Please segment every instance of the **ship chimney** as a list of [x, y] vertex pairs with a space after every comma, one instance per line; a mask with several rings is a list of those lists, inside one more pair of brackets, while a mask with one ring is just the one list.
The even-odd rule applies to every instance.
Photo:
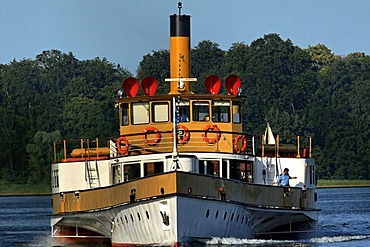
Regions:
[[192, 94], [190, 87], [190, 81], [194, 81], [196, 79], [189, 79], [190, 73], [190, 16], [188, 15], [181, 14], [182, 3], [178, 2], [179, 14], [174, 14], [170, 16], [170, 73], [171, 79], [167, 79], [166, 81], [170, 81], [170, 94]]

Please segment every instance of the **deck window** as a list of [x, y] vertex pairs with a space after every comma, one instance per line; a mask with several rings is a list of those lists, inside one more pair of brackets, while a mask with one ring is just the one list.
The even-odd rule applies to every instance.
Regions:
[[250, 163], [245, 161], [235, 160], [230, 160], [230, 178], [232, 179], [244, 181], [251, 183], [253, 182], [253, 176], [252, 171], [253, 173], [252, 164]]
[[54, 170], [52, 170], [52, 187], [55, 188], [59, 188], [59, 179], [58, 170], [56, 169]]
[[226, 101], [213, 101], [212, 104], [212, 121], [215, 122], [230, 122], [230, 102]]
[[205, 174], [213, 176], [220, 176], [220, 162], [217, 160], [200, 160], [199, 163], [199, 173], [201, 174]]
[[151, 162], [149, 163], [144, 163], [144, 176], [148, 176], [156, 174], [163, 173], [164, 169], [164, 163], [162, 162]]
[[242, 180], [243, 179], [243, 175], [242, 172], [244, 172], [243, 167], [241, 167], [241, 162], [236, 160], [231, 160], [230, 163], [230, 179]]
[[149, 103], [147, 102], [139, 102], [135, 103], [132, 103], [132, 123], [135, 124], [145, 124], [149, 123]]
[[310, 184], [312, 185], [316, 184], [315, 169], [316, 168], [312, 165], [309, 165], [309, 168], [310, 172], [309, 170], [310, 176]]
[[233, 100], [232, 115], [233, 123], [241, 123], [241, 106], [240, 102], [234, 101]]
[[209, 103], [210, 102], [206, 102], [196, 101], [197, 102], [193, 102], [193, 112], [192, 117], [193, 115], [193, 121], [208, 121], [210, 120]]
[[141, 177], [140, 176], [140, 163], [135, 163], [133, 164], [125, 164], [124, 167], [124, 181], [128, 181], [133, 179]]
[[113, 184], [117, 184], [122, 182], [122, 178], [121, 165], [115, 165], [112, 167], [113, 183]]
[[155, 102], [157, 103], [152, 103], [152, 121], [155, 122], [168, 122], [169, 120], [169, 106], [168, 102]]
[[121, 125], [124, 126], [130, 125], [129, 124], [129, 110], [128, 112], [129, 107], [128, 103], [123, 103], [120, 105], [121, 113]]
[[228, 162], [225, 160], [223, 160], [222, 163], [222, 177], [224, 178], [228, 178]]

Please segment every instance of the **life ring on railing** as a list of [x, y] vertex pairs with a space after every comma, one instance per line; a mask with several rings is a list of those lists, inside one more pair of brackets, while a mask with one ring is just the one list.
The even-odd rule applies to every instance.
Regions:
[[[246, 150], [247, 146], [247, 140], [245, 136], [243, 135], [239, 135], [235, 138], [234, 143], [234, 148], [237, 153], [242, 152], [244, 152]], [[239, 144], [239, 140], [243, 141], [242, 142], [242, 146], [239, 150], [238, 142]]]
[[[116, 146], [117, 144], [117, 149], [118, 153], [122, 155], [126, 154], [129, 148], [129, 143], [126, 137], [122, 136], [120, 136], [117, 140]], [[121, 145], [123, 141], [125, 145], [124, 148], [123, 150]]]
[[[179, 125], [177, 128], [177, 135], [183, 138], [179, 138], [179, 140], [178, 140], [180, 144], [184, 144], [188, 142], [190, 137], [190, 132], [188, 128], [182, 125]], [[171, 134], [172, 140], [174, 139], [173, 132], [172, 130]]]
[[[203, 130], [205, 131], [202, 134], [203, 140], [208, 143], [210, 144], [214, 144], [215, 143], [219, 140], [221, 136], [220, 129], [215, 125], [207, 125]], [[217, 135], [213, 138], [208, 138], [207, 135], [208, 132], [215, 132], [216, 134]]]
[[[144, 140], [145, 144], [152, 146], [155, 145], [159, 143], [161, 139], [161, 135], [159, 131], [154, 127], [147, 127], [144, 131], [142, 135], [142, 139]], [[149, 134], [155, 134], [155, 139], [152, 141], [147, 139], [147, 135]]]

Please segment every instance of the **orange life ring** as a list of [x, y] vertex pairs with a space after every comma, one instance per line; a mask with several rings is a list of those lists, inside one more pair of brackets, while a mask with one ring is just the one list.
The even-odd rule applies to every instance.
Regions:
[[[215, 125], [207, 125], [203, 130], [205, 131], [202, 134], [203, 140], [208, 143], [210, 144], [214, 144], [215, 143], [219, 140], [221, 136], [220, 129]], [[207, 136], [207, 132], [215, 132], [216, 134], [217, 135], [213, 138], [208, 138]]]
[[[117, 149], [118, 153], [122, 155], [126, 154], [129, 148], [129, 144], [127, 138], [123, 137], [125, 136], [120, 136], [117, 140], [116, 145], [117, 143]], [[121, 145], [123, 141], [125, 145], [124, 148], [123, 150]]]
[[[145, 144], [152, 146], [158, 144], [160, 142], [161, 136], [160, 132], [154, 127], [147, 127], [144, 131], [142, 135], [142, 139], [144, 140]], [[155, 134], [155, 139], [152, 141], [147, 139], [147, 135], [149, 134]]]
[[[179, 125], [177, 128], [177, 135], [183, 138], [179, 138], [179, 140], [178, 140], [180, 144], [184, 144], [188, 142], [190, 137], [190, 132], [188, 128], [182, 125]], [[174, 139], [173, 132], [172, 130], [171, 134], [172, 140]], [[183, 133], [179, 134], [179, 129], [181, 131], [182, 129]]]
[[[234, 147], [235, 151], [239, 153], [240, 152], [244, 152], [246, 150], [247, 146], [247, 140], [245, 136], [243, 135], [239, 135], [235, 138], [234, 143]], [[238, 143], [241, 138], [242, 143], [242, 147], [239, 149]]]

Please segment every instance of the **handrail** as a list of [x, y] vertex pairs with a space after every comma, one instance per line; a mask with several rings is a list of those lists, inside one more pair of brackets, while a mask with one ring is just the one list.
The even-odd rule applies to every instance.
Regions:
[[[207, 133], [210, 135], [219, 135], [220, 139], [213, 143], [208, 143], [204, 138], [204, 130], [190, 130], [189, 128], [190, 137], [188, 141], [184, 143], [178, 143], [179, 152], [198, 152], [202, 150], [206, 152], [222, 152], [254, 155], [255, 151], [254, 144], [254, 136], [252, 135], [239, 132], [225, 131], [211, 131]], [[109, 139], [106, 141], [106, 145], [101, 145], [101, 139], [97, 138], [93, 141], [88, 139], [70, 140], [62, 140], [63, 147], [59, 147], [60, 142], [55, 142], [54, 151], [54, 162], [66, 162], [90, 159], [88, 160], [109, 158], [114, 153], [108, 141], [112, 141], [116, 144], [118, 136]], [[167, 130], [163, 131], [159, 131], [161, 138], [159, 142], [155, 142], [154, 144], [145, 142], [142, 138], [142, 132], [136, 133], [131, 133], [124, 136], [128, 139], [129, 146], [128, 152], [122, 155], [147, 154], [165, 152], [172, 152], [174, 140], [172, 134], [172, 130]], [[234, 145], [235, 138], [240, 135], [243, 135], [246, 139], [242, 141], [246, 142], [244, 150], [238, 152], [234, 150], [235, 143]], [[58, 155], [63, 148], [63, 158], [61, 159]], [[149, 135], [148, 135], [148, 138], [155, 138]], [[80, 145], [75, 144], [80, 141]], [[172, 150], [168, 150], [170, 146]], [[240, 145], [240, 140], [237, 144]], [[96, 145], [90, 145], [94, 143]]]
[[[312, 136], [292, 135], [276, 135], [275, 144], [264, 144], [263, 141], [265, 137], [264, 135], [261, 135], [261, 138], [257, 144], [257, 147], [259, 147], [258, 154], [263, 157], [267, 155], [272, 155], [276, 157], [286, 156], [288, 153], [290, 157], [301, 158], [312, 158]], [[273, 154], [271, 153], [273, 148]]]
[[[189, 129], [190, 139], [183, 143], [178, 143], [178, 152], [215, 152], [241, 154], [253, 156], [256, 155], [264, 157], [266, 156], [304, 158], [312, 158], [312, 137], [296, 136], [289, 136], [277, 135], [275, 140], [276, 144], [262, 144], [263, 134], [260, 144], [256, 144], [254, 135], [247, 134], [239, 132], [223, 131], [207, 132], [210, 134], [219, 135], [220, 139], [215, 142], [206, 142], [203, 135], [204, 131], [199, 129], [195, 130]], [[79, 139], [80, 145], [74, 145], [78, 140], [62, 140], [63, 148], [58, 147], [59, 142], [54, 142], [54, 162], [65, 162], [83, 160], [97, 160], [110, 158], [110, 156], [116, 153], [110, 145], [110, 140], [116, 144], [118, 136], [106, 140], [105, 145], [101, 145], [102, 141], [97, 138], [93, 140], [85, 139]], [[161, 137], [159, 141], [147, 143], [142, 137], [142, 132], [136, 133], [131, 133], [124, 136], [128, 139], [128, 145], [127, 152], [123, 154], [117, 154], [119, 158], [121, 156], [144, 154], [149, 154], [167, 152], [172, 152], [174, 140], [172, 136], [172, 130], [167, 130], [163, 131], [159, 131]], [[60, 150], [63, 149], [63, 158], [58, 161]], [[246, 139], [239, 138], [235, 140], [240, 134]], [[148, 135], [148, 139], [155, 137]], [[241, 144], [244, 149], [240, 150]]]

